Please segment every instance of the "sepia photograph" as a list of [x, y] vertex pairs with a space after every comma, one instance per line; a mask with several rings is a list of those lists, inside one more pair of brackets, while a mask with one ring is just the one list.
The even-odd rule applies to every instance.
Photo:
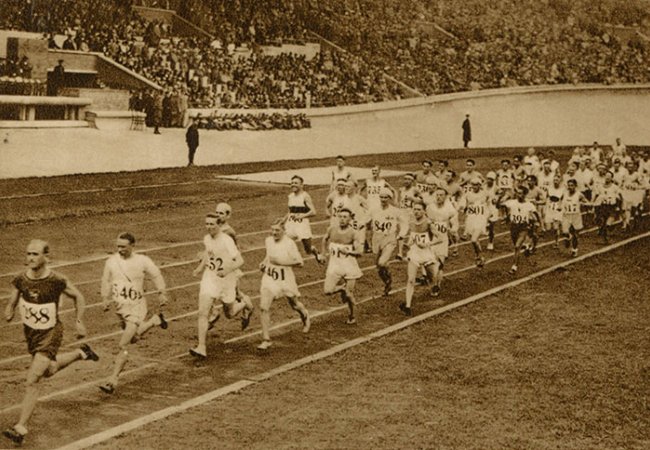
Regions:
[[0, 448], [76, 450], [241, 449], [650, 450], [650, 0], [0, 0]]

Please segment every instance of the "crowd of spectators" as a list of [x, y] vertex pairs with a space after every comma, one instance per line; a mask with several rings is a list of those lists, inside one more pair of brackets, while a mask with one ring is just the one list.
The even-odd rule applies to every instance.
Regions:
[[[642, 39], [623, 43], [607, 30], [607, 25], [634, 25], [649, 20], [650, 6], [634, 0], [628, 2], [571, 0], [384, 0], [380, 2], [369, 0], [334, 0], [329, 2], [310, 2], [305, 15], [306, 26], [363, 58], [366, 62], [381, 66], [391, 75], [427, 94], [512, 86], [565, 83], [598, 83], [641, 82], [650, 80], [648, 69], [649, 51]], [[434, 22], [452, 34], [431, 33], [421, 25], [425, 22]]]
[[46, 95], [46, 84], [38, 80], [32, 79], [32, 65], [27, 57], [23, 56], [21, 59], [9, 58], [0, 58], [0, 95]]
[[199, 118], [198, 126], [203, 129], [220, 131], [231, 130], [242, 130], [261, 131], [277, 129], [285, 130], [310, 128], [311, 124], [309, 118], [304, 114], [276, 113], [262, 113], [230, 114], [216, 113], [210, 116]]
[[[188, 106], [231, 108], [294, 108], [374, 102], [404, 97], [405, 93], [396, 85], [386, 81], [385, 73], [425, 94], [538, 84], [646, 82], [650, 80], [648, 43], [640, 37], [625, 42], [611, 32], [611, 25], [647, 26], [650, 21], [650, 5], [639, 0], [347, 0], [113, 0], [3, 0], [0, 16], [1, 26], [48, 33], [51, 46], [58, 46], [53, 33], [69, 36], [60, 46], [67, 49], [100, 51], [164, 87], [164, 97], [187, 97]], [[216, 39], [180, 38], [163, 22], [146, 22], [131, 8], [135, 4], [175, 9], [177, 13], [213, 34]], [[306, 41], [309, 29], [345, 48], [349, 52], [324, 51], [312, 60], [298, 55], [266, 56], [259, 49], [259, 45]], [[432, 33], [428, 23], [437, 23], [449, 33]]]

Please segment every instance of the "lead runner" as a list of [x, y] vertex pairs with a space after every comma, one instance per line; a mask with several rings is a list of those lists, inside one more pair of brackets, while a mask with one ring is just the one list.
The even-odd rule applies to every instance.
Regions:
[[58, 317], [60, 296], [65, 295], [75, 300], [77, 338], [87, 335], [83, 320], [85, 300], [79, 290], [64, 277], [48, 268], [49, 245], [43, 240], [32, 240], [27, 247], [26, 257], [28, 269], [22, 274], [13, 279], [11, 296], [5, 310], [5, 320], [11, 321], [18, 307], [29, 352], [32, 356], [25, 383], [25, 392], [18, 424], [4, 431], [3, 435], [20, 446], [28, 432], [27, 424], [35, 408], [39, 394], [38, 383], [44, 377], [48, 378], [75, 361], [89, 359], [97, 362], [99, 358], [88, 345], [82, 345], [80, 349], [59, 355], [58, 351], [63, 337], [63, 326]]

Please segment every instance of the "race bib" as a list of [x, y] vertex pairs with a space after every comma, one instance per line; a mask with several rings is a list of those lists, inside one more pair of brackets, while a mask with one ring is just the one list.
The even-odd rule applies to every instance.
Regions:
[[57, 308], [55, 303], [38, 304], [25, 301], [21, 296], [19, 304], [19, 308], [23, 324], [33, 329], [40, 330], [52, 329], [57, 323], [57, 315], [56, 317]]
[[144, 295], [143, 292], [137, 289], [130, 284], [126, 283], [113, 283], [112, 290], [113, 297], [116, 301], [121, 303], [130, 302], [134, 302], [142, 299]]
[[265, 267], [264, 273], [269, 277], [275, 281], [284, 281], [285, 279], [285, 268], [270, 264]]
[[342, 258], [351, 257], [353, 256], [347, 253], [353, 250], [353, 246], [348, 244], [329, 243], [329, 250], [331, 257], [338, 258]]

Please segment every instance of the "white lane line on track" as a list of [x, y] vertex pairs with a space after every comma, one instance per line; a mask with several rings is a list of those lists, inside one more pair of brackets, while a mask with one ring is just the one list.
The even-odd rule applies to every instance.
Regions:
[[[310, 316], [313, 318], [328, 315], [346, 309], [347, 305], [340, 305], [316, 312]], [[109, 334], [81, 340], [66, 345], [66, 347], [74, 347], [82, 343], [95, 341], [100, 339], [119, 335], [122, 331], [118, 331]], [[58, 396], [93, 384], [91, 381], [62, 391], [50, 394], [38, 399], [43, 400]], [[238, 342], [261, 334], [261, 330], [256, 330], [224, 341], [225, 344]], [[469, 265], [444, 274], [446, 278], [455, 275], [471, 270], [476, 269], [476, 265]], [[271, 331], [288, 327], [299, 322], [299, 319], [294, 319], [272, 326]], [[512, 257], [514, 253], [510, 253], [492, 258], [486, 261], [486, 265]], [[357, 305], [363, 304], [381, 298], [381, 295], [369, 296], [357, 301]], [[195, 315], [198, 311], [196, 310], [167, 319], [173, 321], [188, 317]], [[151, 365], [147, 365], [123, 372], [124, 376], [147, 369]], [[167, 358], [167, 362], [180, 358], [187, 357], [187, 353], [185, 352]], [[298, 286], [302, 287], [316, 285], [323, 282], [323, 280], [317, 280]], [[19, 408], [20, 404], [0, 410], [0, 414]], [[554, 244], [554, 240], [541, 243], [536, 247], [541, 248]], [[25, 355], [17, 357], [13, 357], [12, 361], [23, 359], [27, 359], [30, 355]], [[581, 234], [588, 233], [596, 230], [597, 226], [593, 228], [582, 230]], [[402, 287], [391, 291], [392, 294], [404, 291], [406, 287]], [[362, 271], [370, 270], [377, 267], [373, 265], [362, 269]], [[4, 364], [6, 360], [0, 360], [0, 364]], [[255, 296], [250, 298], [256, 299], [260, 296]], [[101, 380], [97, 380], [93, 383], [96, 384]]]
[[[186, 289], [193, 286], [199, 285], [201, 281], [194, 281], [192, 282], [167, 288], [167, 292], [172, 291]], [[19, 321], [14, 321], [8, 324], [4, 324], [0, 325], [0, 330], [10, 327], [21, 325], [23, 323]], [[471, 244], [471, 241], [466, 241], [451, 245], [450, 248], [457, 248]], [[86, 309], [91, 308], [95, 308], [101, 306], [103, 302], [96, 302], [94, 303], [86, 304]], [[243, 272], [244, 277], [254, 274], [259, 273], [259, 270], [255, 269]], [[59, 315], [70, 313], [76, 311], [74, 308], [59, 310]], [[494, 237], [497, 238], [509, 234], [509, 230], [504, 232], [496, 233]], [[83, 283], [98, 282], [101, 280], [91, 280], [91, 281], [79, 283], [75, 283], [76, 286], [83, 285]], [[145, 296], [155, 294], [159, 291], [149, 291], [144, 294]], [[314, 259], [313, 255], [303, 259], [306, 261]], [[361, 270], [368, 270], [377, 267], [374, 265]], [[1, 299], [9, 299], [11, 296], [5, 296], [0, 298]], [[186, 262], [175, 263], [173, 264], [180, 265], [186, 264]], [[391, 263], [396, 263], [398, 260], [392, 260]], [[310, 285], [308, 284], [304, 285], [300, 285], [298, 287]], [[0, 365], [4, 362], [0, 359]], [[488, 238], [481, 238], [482, 241]], [[198, 259], [193, 261], [198, 263]], [[323, 237], [321, 236], [316, 236], [316, 238]], [[265, 247], [261, 247], [257, 249], [262, 249]], [[167, 266], [161, 266], [161, 268], [170, 266]], [[170, 320], [175, 320], [175, 318], [171, 318]], [[246, 251], [253, 251], [250, 249]]]
[[120, 425], [60, 447], [58, 450], [75, 450], [84, 449], [157, 421], [188, 410], [238, 391], [272, 377], [329, 357], [351, 348], [391, 334], [447, 312], [478, 301], [553, 272], [558, 269], [572, 265], [590, 258], [616, 249], [633, 242], [650, 236], [650, 231], [642, 234], [554, 265], [516, 280], [511, 281], [483, 292], [422, 314], [377, 331], [283, 365], [248, 379], [244, 379], [188, 400], [176, 405], [156, 411]]
[[[194, 245], [202, 244], [204, 240], [194, 240], [171, 244], [163, 246], [153, 247], [136, 251], [136, 253], [146, 253]], [[92, 263], [93, 263], [105, 260], [113, 253], [85, 259], [58, 264], [51, 265], [50, 268], [55, 269], [63, 267], [67, 267]], [[263, 231], [258, 231], [243, 233], [237, 235], [238, 239], [244, 237], [270, 233], [269, 230], [261, 230]], [[19, 275], [21, 271], [16, 272], [11, 272], [0, 274], [0, 278]], [[318, 225], [329, 222], [330, 219], [311, 222], [311, 225]]]

